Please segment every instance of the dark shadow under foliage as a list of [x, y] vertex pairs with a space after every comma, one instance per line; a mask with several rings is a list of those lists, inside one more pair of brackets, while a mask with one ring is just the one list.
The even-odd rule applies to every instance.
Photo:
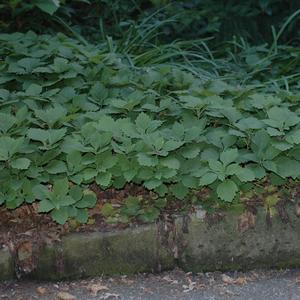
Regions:
[[[214, 35], [214, 41], [218, 43], [224, 41], [230, 40], [235, 36], [240, 36], [255, 44], [272, 41], [273, 37], [271, 28], [273, 25], [277, 32], [291, 14], [300, 8], [299, 0], [253, 0], [247, 1], [229, 0], [196, 0], [184, 1], [154, 0], [150, 1], [144, 0], [111, 0], [90, 1], [86, 0], [68, 1], [37, 0], [33, 1], [5, 0], [0, 6], [0, 31], [9, 32], [33, 30], [38, 33], [46, 33], [62, 31], [69, 34], [71, 29], [81, 34], [91, 40], [97, 41], [109, 34], [115, 38], [120, 38], [133, 22], [142, 22], [148, 17], [152, 15], [150, 22], [154, 23], [167, 19], [173, 20], [161, 28], [161, 40], [166, 41], [171, 41], [175, 39], [188, 39], [203, 38]], [[299, 17], [289, 25], [282, 38], [283, 42], [299, 40]]]

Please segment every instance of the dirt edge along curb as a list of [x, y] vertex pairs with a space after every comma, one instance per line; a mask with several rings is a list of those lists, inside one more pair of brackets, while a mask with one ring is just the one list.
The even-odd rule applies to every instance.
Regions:
[[[255, 217], [255, 223], [242, 233], [237, 226], [241, 216], [229, 211], [223, 214], [213, 222], [208, 222], [206, 211], [199, 210], [190, 215], [148, 225], [112, 232], [75, 233], [64, 236], [60, 242], [46, 247], [41, 251], [36, 270], [26, 276], [37, 279], [46, 280], [70, 279], [101, 275], [131, 274], [142, 272], [158, 272], [180, 266], [186, 271], [196, 272], [222, 270], [243, 270], [256, 268], [273, 267], [281, 268], [294, 267], [300, 267], [300, 218], [295, 215], [292, 208], [288, 210], [289, 222], [284, 223], [277, 214], [272, 219], [271, 226], [267, 224], [265, 210], [261, 207]], [[6, 247], [0, 250], [0, 280], [6, 280], [15, 278], [15, 268], [12, 257]]]

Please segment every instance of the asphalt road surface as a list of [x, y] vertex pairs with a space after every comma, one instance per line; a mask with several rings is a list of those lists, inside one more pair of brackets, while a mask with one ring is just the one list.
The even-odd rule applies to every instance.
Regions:
[[22, 280], [0, 283], [0, 300], [20, 300], [43, 299], [48, 300], [52, 299], [71, 300], [90, 300], [140, 299], [144, 300], [151, 299], [188, 299], [213, 300], [300, 300], [300, 269], [296, 270], [266, 271], [253, 271], [244, 273], [240, 272], [220, 273], [221, 272], [196, 274], [186, 273], [178, 269], [176, 270], [156, 275], [152, 274], [141, 274], [133, 276], [105, 277], [99, 277], [87, 280], [72, 281], [66, 282], [39, 282]]

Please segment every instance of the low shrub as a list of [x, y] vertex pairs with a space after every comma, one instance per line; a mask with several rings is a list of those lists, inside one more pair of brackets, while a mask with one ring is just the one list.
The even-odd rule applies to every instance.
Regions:
[[[299, 97], [291, 92], [281, 89], [269, 92], [256, 89], [251, 86], [230, 85], [218, 79], [204, 81], [200, 78], [171, 64], [163, 64], [150, 67], [138, 67], [130, 63], [127, 57], [90, 44], [84, 45], [61, 34], [53, 36], [29, 33], [0, 34], [0, 204], [13, 209], [25, 203], [38, 202], [40, 213], [50, 213], [57, 222], [64, 223], [71, 217], [83, 223], [89, 219], [87, 209], [96, 205], [96, 195], [88, 188], [94, 183], [105, 189], [110, 188], [121, 189], [128, 183], [133, 183], [151, 191], [155, 203], [147, 208], [143, 220], [150, 221], [158, 217], [159, 209], [174, 198], [182, 200], [188, 199], [205, 188], [210, 189], [215, 201], [231, 204], [238, 200], [240, 191], [251, 189], [255, 182], [264, 180], [271, 175], [285, 182], [300, 177], [300, 120]], [[123, 210], [129, 215], [140, 208], [137, 199], [128, 199]], [[104, 214], [110, 215], [111, 206], [106, 206]]]

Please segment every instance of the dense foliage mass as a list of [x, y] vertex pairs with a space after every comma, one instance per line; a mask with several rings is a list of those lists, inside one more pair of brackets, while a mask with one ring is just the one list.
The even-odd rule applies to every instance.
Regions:
[[[160, 34], [163, 40], [204, 38], [213, 36], [215, 41], [224, 41], [231, 40], [233, 36], [241, 36], [256, 44], [273, 40], [272, 25], [277, 31], [290, 15], [300, 8], [299, 0], [251, 0], [247, 1], [231, 0], [191, 0], [185, 1], [163, 0], [69, 0], [4, 0], [0, 6], [0, 28], [8, 32], [34, 30], [38, 32], [52, 32], [64, 30], [68, 32], [70, 28], [93, 39], [98, 40], [107, 34], [117, 38], [122, 37], [125, 31], [136, 22], [143, 22], [151, 16], [151, 23], [156, 26], [162, 21], [169, 20], [161, 28]], [[299, 40], [299, 20], [295, 19], [285, 31], [284, 41]]]
[[[168, 201], [189, 199], [207, 187], [216, 203], [233, 203], [238, 201], [240, 191], [252, 189], [254, 183], [271, 177], [282, 182], [300, 177], [299, 50], [296, 45], [278, 46], [280, 31], [270, 45], [251, 46], [242, 38], [229, 44], [215, 57], [203, 40], [165, 44], [154, 43], [157, 31], [152, 21], [130, 27], [126, 34], [114, 41], [109, 36], [97, 43], [86, 40], [70, 27], [73, 39], [62, 33], [38, 34], [31, 31], [24, 33], [7, 33], [0, 36], [0, 204], [13, 209], [23, 204], [38, 201], [40, 212], [50, 213], [57, 222], [64, 223], [71, 217], [83, 223], [89, 219], [87, 209], [96, 206], [96, 196], [89, 188], [94, 181], [103, 189], [112, 188], [121, 189], [128, 183], [134, 183], [152, 192], [152, 201], [142, 208], [138, 198], [129, 198], [122, 211], [130, 217], [140, 214], [144, 221], [154, 221]], [[68, 7], [70, 17], [80, 20], [95, 16], [76, 13], [76, 5], [88, 5], [87, 1], [71, 1], [63, 5], [58, 1], [9, 1], [3, 5], [6, 9], [6, 29], [12, 30], [14, 26], [8, 22], [8, 10], [13, 9], [27, 20], [26, 27], [31, 21], [23, 16], [30, 10], [41, 10], [51, 15]], [[103, 215], [111, 215], [113, 209], [109, 204], [104, 207]], [[142, 17], [125, 6], [124, 10], [131, 16]], [[151, 10], [157, 1], [153, 1], [151, 5], [141, 4], [135, 10], [144, 6]], [[82, 26], [82, 30], [92, 29], [90, 24], [87, 20]], [[178, 5], [185, 9], [183, 3], [176, 1], [168, 8]], [[106, 0], [98, 2], [113, 9]], [[212, 1], [206, 1], [206, 6], [211, 8]], [[196, 1], [190, 1], [191, 5], [201, 5]], [[297, 14], [285, 26], [295, 21]], [[276, 1], [269, 1], [274, 6]]]

